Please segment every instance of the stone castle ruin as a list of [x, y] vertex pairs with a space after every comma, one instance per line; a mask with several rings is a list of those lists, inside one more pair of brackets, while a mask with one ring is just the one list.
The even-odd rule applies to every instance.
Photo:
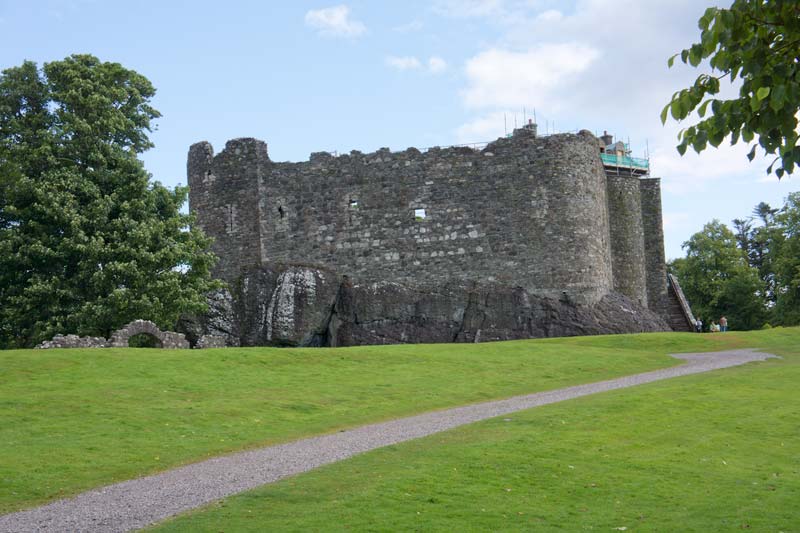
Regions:
[[533, 123], [478, 150], [467, 147], [435, 148], [338, 155], [314, 152], [306, 163], [273, 162], [263, 141], [247, 138], [231, 140], [217, 156], [208, 142], [193, 144], [188, 155], [189, 206], [201, 228], [215, 239], [212, 249], [220, 258], [215, 274], [229, 283], [229, 290], [214, 295], [208, 316], [182, 324], [190, 339], [205, 334], [226, 335], [232, 345], [341, 345], [406, 342], [461, 342], [566, 335], [687, 329], [688, 319], [668, 281], [665, 264], [659, 178], [649, 177], [647, 162], [630, 157], [626, 147], [606, 134], [599, 139], [587, 131], [539, 137]]

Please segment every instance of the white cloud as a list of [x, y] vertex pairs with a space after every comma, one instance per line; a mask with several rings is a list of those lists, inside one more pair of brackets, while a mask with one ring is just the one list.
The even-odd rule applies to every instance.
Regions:
[[445, 60], [440, 57], [436, 56], [431, 56], [428, 61], [428, 68], [431, 73], [436, 74], [443, 72], [447, 68], [447, 64]]
[[385, 59], [385, 63], [389, 66], [398, 70], [404, 71], [405, 70], [419, 69], [422, 65], [420, 61], [414, 56], [387, 56]]
[[662, 177], [662, 187], [666, 193], [681, 194], [703, 191], [720, 183], [730, 181], [733, 177], [756, 174], [763, 171], [768, 164], [760, 155], [751, 164], [746, 156], [749, 150], [748, 146], [742, 143], [732, 146], [724, 142], [719, 148], [708, 147], [700, 154], [695, 153], [690, 147], [682, 157], [675, 150], [678, 140], [671, 141], [664, 139], [659, 142], [659, 147], [651, 155], [651, 170], [653, 175]]
[[344, 4], [332, 7], [316, 10], [309, 10], [305, 16], [305, 21], [306, 25], [317, 30], [320, 35], [334, 37], [346, 37], [353, 38], [362, 35], [366, 30], [364, 24], [359, 21], [350, 18], [350, 8]]
[[551, 109], [556, 106], [552, 93], [568, 81], [573, 81], [601, 55], [599, 51], [587, 45], [576, 43], [538, 45], [524, 52], [516, 52], [495, 48], [487, 50], [468, 60], [466, 66], [468, 85], [462, 94], [465, 104], [472, 108], [505, 107], [515, 108], [525, 105], [550, 105]]

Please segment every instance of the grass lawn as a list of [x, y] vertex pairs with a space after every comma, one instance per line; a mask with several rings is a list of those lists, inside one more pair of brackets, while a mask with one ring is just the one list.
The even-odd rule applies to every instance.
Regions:
[[[784, 358], [639, 386], [541, 407], [364, 454], [227, 500], [163, 524], [156, 531], [667, 531], [800, 531], [800, 407], [797, 394], [800, 377], [800, 328], [694, 337], [704, 342], [760, 347]], [[572, 347], [620, 344], [636, 351], [652, 340], [657, 345], [669, 336], [583, 338], [568, 341]]]
[[652, 334], [521, 341], [472, 345], [414, 345], [328, 349], [269, 349], [263, 348], [187, 351], [135, 349], [1, 351], [0, 359], [0, 513], [11, 512], [116, 481], [159, 471], [219, 454], [441, 408], [599, 380], [677, 364], [665, 355], [672, 352], [721, 349], [762, 344], [759, 337], [740, 335]]

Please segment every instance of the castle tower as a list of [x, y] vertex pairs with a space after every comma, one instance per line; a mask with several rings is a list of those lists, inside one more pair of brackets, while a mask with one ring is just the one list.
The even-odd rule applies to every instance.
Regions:
[[[596, 138], [589, 132], [584, 130], [576, 135], [554, 135], [541, 140], [532, 151], [541, 161], [532, 197], [541, 193], [552, 216], [543, 230], [549, 238], [539, 248], [543, 253], [530, 255], [530, 260], [540, 263], [547, 268], [547, 274], [535, 280], [543, 290], [533, 291], [548, 296], [567, 296], [582, 304], [594, 304], [613, 288], [611, 244], [609, 240], [611, 219], [608, 214], [604, 171], [597, 157]], [[528, 233], [533, 236], [542, 230], [534, 226], [528, 226]], [[535, 210], [542, 209], [536, 202], [530, 205]]]
[[260, 213], [260, 179], [270, 165], [266, 142], [251, 138], [242, 138], [228, 141], [224, 150], [215, 157], [211, 145], [207, 142], [196, 143], [190, 147], [187, 166], [188, 181], [190, 189], [189, 201], [190, 211], [196, 215], [199, 227], [209, 236], [213, 237], [212, 251], [218, 256], [219, 260], [214, 269], [214, 275], [228, 281], [235, 279], [243, 267], [261, 264]]
[[[646, 268], [645, 235], [642, 222], [642, 199], [640, 185], [640, 178], [649, 172], [649, 163], [645, 160], [631, 157], [629, 148], [622, 142], [613, 143], [613, 137], [605, 131], [600, 140], [600, 155], [606, 173], [613, 270], [614, 290], [638, 302], [644, 306], [648, 306], [648, 293]], [[663, 258], [663, 232], [662, 234], [662, 254]]]
[[660, 178], [642, 178], [640, 182], [642, 221], [644, 236], [645, 262], [648, 305], [650, 309], [666, 318], [668, 314], [666, 261], [665, 257]]

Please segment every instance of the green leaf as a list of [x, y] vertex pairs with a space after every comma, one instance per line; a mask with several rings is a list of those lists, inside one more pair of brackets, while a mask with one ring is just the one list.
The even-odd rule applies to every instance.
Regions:
[[690, 48], [689, 53], [689, 64], [695, 68], [701, 62], [702, 58], [702, 46], [695, 44]]
[[768, 87], [761, 87], [756, 91], [756, 95], [759, 101], [761, 101], [768, 97], [770, 93], [770, 88]]
[[673, 67], [675, 59], [679, 54], [675, 53], [677, 54], [675, 54], [668, 58], [668, 67], [671, 68]]
[[670, 112], [674, 120], [679, 120], [683, 118], [681, 112], [681, 105], [680, 98], [672, 101], [670, 105]]
[[680, 108], [681, 118], [685, 118], [689, 113], [692, 107], [692, 97], [690, 92], [684, 91], [681, 95], [679, 100]]
[[748, 160], [751, 161], [753, 160], [756, 154], [757, 145], [753, 145], [749, 153], [747, 155]]
[[698, 24], [698, 28], [701, 30], [706, 30], [713, 19], [715, 14], [714, 8], [707, 8], [703, 16], [699, 19]]
[[702, 103], [698, 109], [698, 114], [700, 117], [704, 117], [708, 106], [712, 101], [713, 100], [706, 100], [706, 101]]
[[783, 108], [786, 101], [786, 85], [780, 84], [775, 86], [771, 92], [770, 103], [770, 107], [773, 111], [778, 112]]
[[668, 113], [670, 109], [670, 104], [668, 104], [663, 108], [660, 116], [662, 124], [663, 125], [665, 124], [668, 117]]

